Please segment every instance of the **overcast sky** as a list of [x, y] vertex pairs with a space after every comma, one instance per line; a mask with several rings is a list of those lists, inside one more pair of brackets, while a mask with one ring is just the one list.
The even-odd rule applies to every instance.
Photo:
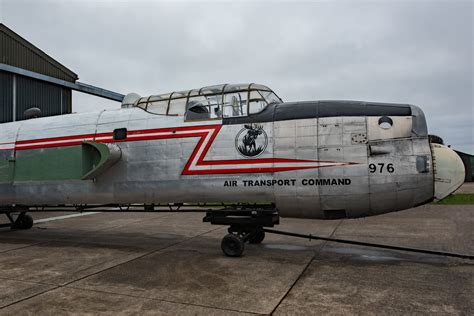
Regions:
[[[430, 133], [441, 135], [454, 148], [474, 153], [473, 40], [473, 1], [359, 1], [281, 2], [231, 1], [227, 2], [85, 1], [42, 1], [0, 0], [0, 19], [9, 27], [78, 74], [80, 81], [122, 93], [136, 92], [143, 96], [222, 83], [256, 82], [268, 85], [285, 100], [347, 99], [418, 104], [425, 112]], [[74, 93], [72, 110], [80, 112], [119, 107], [119, 103]]]

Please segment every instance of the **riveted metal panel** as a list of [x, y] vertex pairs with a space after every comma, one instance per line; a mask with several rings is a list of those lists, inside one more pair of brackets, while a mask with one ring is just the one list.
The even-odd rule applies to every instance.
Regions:
[[[274, 172], [254, 172], [234, 174], [184, 174], [183, 169], [201, 141], [199, 135], [182, 138], [153, 139], [118, 142], [123, 158], [110, 170], [101, 175], [95, 182], [89, 180], [47, 181], [33, 181], [16, 186], [12, 189], [4, 184], [10, 181], [10, 165], [3, 164], [3, 182], [0, 186], [0, 204], [16, 204], [101, 203], [236, 202], [274, 202], [282, 216], [317, 218], [352, 217], [367, 216], [410, 207], [423, 203], [432, 197], [433, 187], [433, 175], [431, 169], [421, 173], [417, 170], [416, 161], [420, 155], [429, 156], [430, 150], [427, 138], [368, 139], [366, 117], [341, 117], [332, 118], [311, 118], [292, 121], [279, 121], [262, 124], [268, 138], [268, 148], [256, 159], [265, 159], [275, 167], [278, 159], [319, 160], [316, 168]], [[183, 117], [165, 117], [152, 115], [136, 108], [111, 111], [79, 114], [25, 121], [20, 123], [4, 124], [21, 126], [17, 141], [80, 135], [82, 140], [88, 135], [110, 133], [117, 128], [126, 128], [130, 131], [142, 132], [146, 129], [179, 128], [188, 128], [194, 125], [200, 129], [206, 129], [202, 122], [183, 122]], [[246, 158], [239, 154], [236, 144], [237, 134], [246, 126], [235, 124], [219, 126], [213, 120], [217, 133], [206, 155], [202, 157], [203, 161], [238, 160], [245, 162]], [[27, 149], [20, 149], [17, 158], [26, 160]], [[219, 167], [214, 164], [205, 164], [200, 170], [212, 170]], [[377, 166], [377, 172], [371, 173], [369, 166], [373, 163]], [[275, 185], [246, 183], [270, 183], [275, 180], [282, 184]], [[2, 137], [0, 132], [0, 142], [11, 142], [9, 138]], [[248, 164], [254, 164], [254, 158], [248, 158]], [[39, 153], [49, 149], [33, 149]], [[235, 185], [226, 185], [225, 181], [232, 181]]]
[[369, 154], [369, 164], [374, 164], [373, 172], [369, 172], [370, 194], [370, 208], [371, 214], [379, 214], [405, 208], [424, 203], [432, 197], [433, 187], [432, 170], [428, 169], [422, 173], [417, 170], [416, 165], [417, 158], [421, 152], [428, 154], [429, 146], [427, 140], [407, 139], [391, 139], [369, 142], [370, 147]]
[[383, 128], [379, 126], [379, 121], [382, 117], [368, 117], [367, 120], [368, 140], [373, 140], [384, 139], [403, 138], [410, 137], [412, 129], [412, 116], [408, 116], [404, 117], [392, 117], [388, 118], [392, 121], [391, 127]]
[[342, 146], [343, 132], [343, 122], [342, 117], [330, 117], [326, 118], [318, 118], [318, 142], [319, 146]]

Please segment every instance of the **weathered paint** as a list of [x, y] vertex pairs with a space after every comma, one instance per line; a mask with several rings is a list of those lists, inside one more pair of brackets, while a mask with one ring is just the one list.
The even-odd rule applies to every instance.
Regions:
[[13, 181], [14, 171], [14, 161], [12, 160], [7, 159], [4, 159], [0, 160], [0, 183], [4, 182], [9, 183]]
[[[256, 156], [246, 157], [239, 148], [239, 135], [249, 127], [247, 123], [222, 124], [221, 118], [204, 121], [186, 121], [182, 115], [168, 116], [151, 114], [139, 108], [132, 108], [30, 120], [19, 123], [2, 124], [2, 128], [10, 132], [0, 137], [0, 142], [10, 143], [0, 149], [15, 150], [16, 159], [27, 159], [28, 155], [47, 155], [28, 162], [39, 167], [45, 164], [50, 171], [31, 176], [37, 171], [23, 165], [23, 183], [15, 176], [14, 185], [0, 183], [0, 204], [54, 205], [59, 204], [71, 204], [233, 202], [242, 203], [266, 201], [275, 203], [282, 216], [314, 218], [360, 217], [374, 215], [409, 208], [432, 200], [434, 188], [432, 158], [423, 114], [417, 107], [414, 115], [390, 117], [393, 126], [383, 129], [379, 123], [380, 116], [347, 116], [323, 117], [311, 116], [304, 118], [259, 122], [258, 129], [264, 130], [265, 140], [260, 145], [266, 148]], [[83, 161], [76, 151], [85, 141], [117, 146], [121, 158], [96, 176], [84, 176], [77, 167]], [[128, 132], [126, 140], [113, 139], [113, 130], [125, 128]], [[95, 161], [95, 166], [101, 165], [100, 161]], [[50, 170], [54, 165], [59, 170]], [[66, 166], [58, 166], [62, 161]]]
[[25, 152], [17, 156], [15, 163], [15, 175], [14, 182], [29, 181], [67, 180], [80, 179], [83, 175], [82, 156], [82, 146], [73, 146], [71, 147], [61, 148], [38, 151]]
[[82, 159], [83, 163], [83, 174], [81, 178], [83, 180], [87, 180], [94, 179], [116, 163], [121, 157], [121, 152], [119, 146], [107, 145], [102, 143], [92, 142], [82, 142], [83, 151], [83, 155]]
[[30, 150], [17, 153], [17, 158], [8, 165], [9, 169], [6, 173], [15, 175], [13, 179], [15, 183], [27, 181], [47, 181], [70, 180], [79, 180], [87, 178], [105, 164], [110, 156], [110, 152], [105, 144], [86, 142], [80, 145], [63, 147], [49, 148], [38, 150]]

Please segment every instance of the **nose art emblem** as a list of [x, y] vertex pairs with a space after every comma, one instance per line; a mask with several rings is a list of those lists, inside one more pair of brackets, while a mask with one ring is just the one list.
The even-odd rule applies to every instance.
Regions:
[[235, 141], [235, 146], [237, 150], [242, 156], [249, 157], [256, 157], [262, 154], [265, 150], [268, 144], [268, 138], [266, 133], [264, 130], [262, 125], [254, 124], [244, 125], [244, 128], [240, 130], [236, 136]]

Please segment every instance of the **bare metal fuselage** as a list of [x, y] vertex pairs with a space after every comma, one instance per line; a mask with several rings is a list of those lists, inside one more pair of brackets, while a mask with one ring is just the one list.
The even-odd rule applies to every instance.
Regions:
[[[233, 203], [274, 202], [281, 216], [313, 218], [362, 217], [405, 209], [431, 201], [436, 196], [432, 154], [422, 111], [414, 106], [404, 106], [404, 111], [392, 111], [391, 105], [378, 105], [378, 108], [388, 107], [388, 113], [374, 111], [366, 104], [367, 111], [365, 115], [344, 108], [344, 102], [340, 111], [323, 113], [323, 103], [293, 103], [293, 117], [288, 109], [291, 105], [282, 103], [264, 111], [274, 111], [242, 119], [195, 121], [187, 122], [180, 116], [157, 116], [135, 108], [36, 119], [0, 125], [0, 205], [26, 205], [164, 203], [228, 202]], [[83, 144], [107, 144], [109, 152], [101, 172], [85, 174], [102, 162], [91, 158], [88, 168], [84, 163], [88, 150]], [[388, 128], [381, 127], [380, 119], [387, 116], [393, 124]], [[126, 129], [126, 138], [120, 139], [117, 133]], [[312, 108], [317, 109], [313, 114], [300, 114]]]

